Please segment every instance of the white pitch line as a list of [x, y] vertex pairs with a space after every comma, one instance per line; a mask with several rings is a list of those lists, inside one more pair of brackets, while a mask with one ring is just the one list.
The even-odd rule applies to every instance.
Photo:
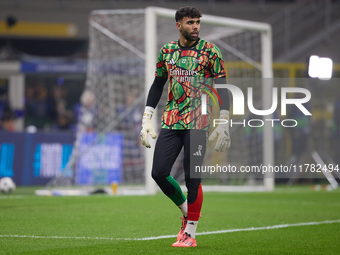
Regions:
[[[204, 235], [219, 234], [237, 232], [247, 231], [268, 230], [284, 228], [302, 226], [319, 225], [323, 224], [327, 224], [340, 223], [340, 220], [327, 220], [329, 221], [313, 222], [298, 223], [292, 224], [285, 224], [277, 225], [262, 227], [254, 227], [238, 229], [221, 230], [217, 231], [212, 231], [206, 232], [196, 233], [196, 235]], [[144, 238], [137, 238], [123, 239], [126, 240], [139, 240], [137, 241], [152, 240], [163, 239], [168, 238], [177, 237], [177, 235], [167, 235], [165, 236], [150, 237]]]
[[25, 197], [22, 195], [2, 195], [1, 194], [0, 199], [20, 199]]
[[[178, 236], [176, 235], [166, 235], [153, 237], [137, 238], [121, 238], [99, 237], [82, 237], [60, 236], [47, 236], [25, 235], [0, 235], [0, 238], [20, 238], [43, 239], [65, 239], [88, 240], [100, 240], [121, 241], [119, 240], [126, 241], [145, 241], [162, 239], [173, 238]], [[218, 234], [238, 232], [248, 231], [269, 230], [285, 228], [292, 227], [307, 226], [327, 224], [340, 223], [340, 219], [338, 220], [331, 220], [316, 222], [307, 222], [301, 223], [285, 224], [269, 226], [261, 227], [255, 227], [235, 229], [224, 230], [204, 232], [198, 233], [195, 235], [205, 235]]]
[[62, 236], [46, 236], [28, 235], [0, 235], [0, 238], [22, 238], [41, 239], [67, 239], [86, 240], [119, 240], [120, 238], [99, 237], [80, 237]]
[[327, 224], [340, 223], [340, 220], [328, 220], [330, 221], [312, 222], [299, 223], [291, 224], [286, 224], [276, 225], [264, 227], [253, 227], [249, 228], [237, 229], [224, 230], [207, 232], [198, 233], [195, 235], [206, 235], [215, 234], [228, 233], [246, 231], [250, 231], [265, 230], [269, 230], [285, 228], [292, 227], [305, 226], [318, 225]]

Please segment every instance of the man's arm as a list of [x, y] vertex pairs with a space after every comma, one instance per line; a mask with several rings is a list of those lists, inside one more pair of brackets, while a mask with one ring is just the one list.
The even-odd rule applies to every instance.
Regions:
[[162, 94], [164, 86], [167, 80], [167, 78], [158, 77], [156, 76], [153, 83], [150, 88], [146, 103], [146, 106], [149, 106], [155, 108], [157, 106]]
[[142, 129], [140, 133], [141, 139], [142, 144], [148, 148], [152, 147], [151, 146], [148, 140], [148, 133], [150, 133], [150, 135], [154, 140], [157, 136], [151, 121], [155, 108], [158, 104], [162, 94], [163, 90], [163, 88], [167, 80], [167, 78], [163, 78], [155, 76], [154, 82], [153, 83], [150, 88], [148, 95], [145, 109], [142, 121]]

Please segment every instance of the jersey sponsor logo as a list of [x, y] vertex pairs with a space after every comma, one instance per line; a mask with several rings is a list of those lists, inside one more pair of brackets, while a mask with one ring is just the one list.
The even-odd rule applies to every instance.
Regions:
[[201, 59], [198, 59], [194, 58], [193, 61], [195, 63], [200, 63], [204, 60]]
[[196, 76], [198, 75], [198, 71], [187, 70], [183, 69], [170, 69], [170, 76]]
[[174, 78], [176, 81], [181, 83], [184, 82], [193, 82], [196, 76], [198, 76], [198, 71], [195, 70], [195, 71], [183, 69], [170, 69], [169, 72], [170, 76]]

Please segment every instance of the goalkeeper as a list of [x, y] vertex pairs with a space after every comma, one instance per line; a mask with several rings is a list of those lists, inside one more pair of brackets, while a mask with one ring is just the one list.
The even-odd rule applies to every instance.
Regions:
[[[203, 198], [201, 178], [190, 178], [191, 165], [202, 165], [205, 154], [210, 123], [211, 103], [211, 97], [208, 102], [208, 114], [201, 114], [201, 97], [203, 90], [194, 85], [203, 80], [206, 85], [205, 89], [211, 88], [212, 82], [226, 84], [226, 74], [221, 53], [217, 46], [209, 42], [199, 38], [201, 11], [193, 7], [187, 6], [179, 9], [175, 14], [176, 26], [179, 32], [179, 40], [173, 41], [164, 45], [159, 52], [154, 81], [148, 93], [141, 132], [141, 140], [143, 145], [149, 148], [148, 133], [154, 140], [157, 136], [151, 121], [155, 108], [160, 100], [165, 83], [169, 79], [167, 103], [163, 112], [161, 128], [155, 147], [152, 171], [152, 176], [164, 194], [170, 198], [180, 209], [183, 215], [182, 226], [173, 247], [192, 247], [197, 246], [195, 236], [197, 225], [200, 215]], [[170, 175], [171, 169], [183, 146], [184, 150], [184, 161], [185, 181], [188, 193], [186, 198], [176, 180]], [[229, 124], [218, 125], [209, 137], [209, 141], [216, 140], [215, 150], [224, 151], [230, 147]], [[220, 100], [220, 118], [229, 120], [229, 95], [226, 89], [217, 90]]]

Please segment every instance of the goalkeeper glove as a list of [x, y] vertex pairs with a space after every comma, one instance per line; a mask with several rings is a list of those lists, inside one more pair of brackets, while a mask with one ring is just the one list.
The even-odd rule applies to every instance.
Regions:
[[142, 122], [142, 129], [140, 133], [141, 139], [142, 144], [146, 147], [149, 148], [151, 148], [151, 146], [148, 140], [148, 132], [153, 139], [154, 139], [158, 136], [157, 135], [155, 131], [151, 120], [154, 112], [154, 108], [149, 106], [146, 106], [143, 117]]
[[215, 146], [215, 150], [221, 152], [225, 151], [225, 150], [230, 148], [231, 142], [229, 130], [229, 111], [227, 110], [221, 110], [220, 113], [220, 120], [224, 119], [223, 123], [219, 123], [218, 125], [212, 133], [209, 138], [209, 141], [212, 141], [216, 139], [217, 136], [217, 141]]

